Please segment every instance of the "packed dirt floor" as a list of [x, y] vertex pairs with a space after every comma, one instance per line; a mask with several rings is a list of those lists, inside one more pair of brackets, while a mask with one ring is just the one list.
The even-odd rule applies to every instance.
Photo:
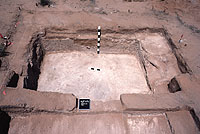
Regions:
[[[70, 93], [74, 93], [79, 98], [89, 98], [93, 100], [120, 100], [120, 94], [131, 93], [148, 93], [149, 90], [144, 77], [142, 70], [139, 66], [139, 63], [136, 58], [125, 55], [101, 54], [100, 55], [94, 54], [85, 54], [74, 52], [69, 54], [67, 53], [51, 54], [47, 56], [48, 60], [44, 59], [43, 63], [45, 64], [42, 72], [46, 72], [48, 70], [47, 74], [41, 74], [39, 82], [38, 91], [50, 91], [55, 92]], [[62, 67], [62, 62], [70, 61]], [[50, 84], [48, 81], [53, 79], [53, 80]], [[94, 70], [91, 70], [91, 67], [94, 67]], [[97, 71], [98, 68], [101, 71]], [[66, 80], [66, 76], [70, 76], [67, 78]], [[61, 78], [64, 81], [60, 81]], [[134, 70], [131, 68], [135, 68]]]
[[[200, 0], [53, 0], [46, 5], [41, 5], [40, 0], [1, 0], [0, 5], [0, 33], [3, 37], [0, 38], [0, 134], [64, 134], [62, 133], [71, 134], [200, 134], [200, 128], [200, 51]], [[90, 99], [90, 109], [86, 110], [79, 110], [79, 99], [86, 98]], [[100, 54], [97, 54], [97, 27], [101, 25], [101, 41]]]

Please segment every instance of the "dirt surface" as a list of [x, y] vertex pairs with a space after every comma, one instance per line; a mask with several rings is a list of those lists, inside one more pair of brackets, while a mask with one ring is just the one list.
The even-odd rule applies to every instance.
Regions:
[[[187, 132], [194, 133], [194, 134], [199, 132], [195, 125], [193, 121], [187, 111], [180, 111], [178, 117], [176, 113], [172, 112], [167, 113], [163, 114], [155, 114], [157, 115], [149, 114], [151, 115], [144, 114], [139, 116], [128, 113], [104, 113], [96, 115], [91, 113], [92, 114], [80, 114], [71, 116], [69, 115], [61, 115], [37, 114], [29, 116], [22, 117], [18, 117], [14, 118], [10, 125], [12, 126], [9, 133], [13, 134], [16, 133], [20, 133], [22, 134], [26, 132], [31, 134], [38, 133], [47, 133], [51, 134], [56, 133], [60, 134], [65, 133], [72, 133], [77, 134], [81, 133], [88, 134], [92, 133], [99, 134], [103, 133], [108, 134], [123, 134], [142, 133], [140, 134], [146, 133], [161, 134], [180, 133], [186, 134]], [[170, 128], [169, 121], [173, 123], [177, 123], [174, 128]], [[181, 126], [179, 120], [185, 123], [184, 127], [180, 128], [176, 126]], [[35, 125], [38, 121], [39, 119], [41, 126]], [[176, 116], [176, 119], [172, 118]], [[17, 129], [20, 127], [22, 129]], [[186, 116], [186, 118], [182, 117]]]
[[[135, 57], [130, 55], [114, 54], [102, 54], [98, 55], [95, 53], [87, 53], [73, 52], [71, 53], [62, 53], [50, 54], [46, 56], [43, 62], [44, 66], [42, 68], [42, 72], [39, 79], [39, 84], [38, 91], [46, 91], [68, 93], [73, 93], [79, 98], [89, 98], [93, 100], [100, 100], [104, 101], [111, 100], [120, 100], [120, 94], [129, 93], [151, 93], [146, 83], [146, 81], [139, 63]], [[49, 81], [53, 81], [50, 84]]]
[[[188, 133], [199, 133], [200, 127], [200, 104], [199, 93], [200, 81], [200, 44], [200, 0], [100, 0], [52, 0], [49, 5], [45, 6], [40, 5], [39, 0], [28, 1], [22, 0], [11, 0], [13, 1], [2, 0], [0, 4], [0, 33], [9, 39], [0, 39], [1, 48], [7, 42], [5, 53], [0, 58], [0, 109], [8, 113], [11, 118], [9, 133], [108, 133], [169, 133], [173, 134]], [[77, 109], [78, 98], [82, 96], [91, 98], [91, 110], [82, 111]], [[101, 51], [100, 56], [91, 54], [96, 54], [97, 44], [97, 27], [101, 25]], [[181, 89], [172, 93], [168, 90], [168, 84], [175, 77]], [[96, 67], [107, 73], [103, 75], [91, 72], [85, 64]], [[64, 93], [72, 93], [76, 96], [69, 94], [49, 93], [40, 91], [52, 91], [61, 90], [71, 89]], [[41, 77], [46, 74], [55, 77], [68, 77], [64, 81], [59, 79], [51, 79]], [[97, 76], [106, 81], [105, 84], [94, 85], [95, 81], [99, 80]], [[74, 51], [81, 56], [78, 58], [73, 58]], [[83, 93], [80, 89], [84, 89], [88, 87], [87, 93]], [[78, 79], [83, 71], [84, 79]], [[8, 88], [7, 85], [16, 85], [17, 87]], [[140, 94], [145, 91], [146, 92], [150, 91], [152, 94]], [[119, 68], [111, 70], [114, 65]], [[87, 69], [86, 73], [79, 68]], [[55, 57], [62, 54], [65, 55], [62, 57]], [[68, 62], [62, 62], [65, 57]], [[131, 94], [136, 92], [135, 87], [137, 87], [137, 94]], [[48, 62], [50, 55], [52, 60]], [[18, 79], [14, 79], [13, 73]], [[109, 93], [107, 89], [113, 89]], [[59, 72], [54, 71], [55, 67]], [[49, 69], [49, 73], [44, 71]], [[81, 57], [85, 57], [83, 61]], [[76, 73], [79, 75], [72, 75]], [[70, 84], [74, 86], [67, 86]]]

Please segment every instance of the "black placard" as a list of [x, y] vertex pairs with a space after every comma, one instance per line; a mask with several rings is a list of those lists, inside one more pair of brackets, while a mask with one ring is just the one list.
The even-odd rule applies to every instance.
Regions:
[[79, 99], [79, 109], [84, 110], [86, 110], [90, 109], [90, 99]]

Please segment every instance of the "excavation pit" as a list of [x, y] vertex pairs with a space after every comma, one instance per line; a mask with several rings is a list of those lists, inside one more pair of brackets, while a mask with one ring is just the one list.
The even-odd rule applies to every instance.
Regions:
[[93, 100], [120, 100], [120, 94], [133, 93], [140, 93], [145, 94], [150, 93], [149, 89], [146, 82], [143, 71], [138, 60], [134, 55], [122, 54], [102, 54], [98, 55], [95, 53], [74, 51], [69, 53], [55, 53], [47, 54], [44, 58], [38, 85], [38, 91], [46, 91], [66, 93], [71, 93], [75, 94], [78, 98], [89, 98]]
[[29, 57], [27, 67], [27, 75], [24, 80], [24, 88], [40, 91], [50, 92], [71, 93], [80, 98], [89, 98], [93, 100], [107, 101], [112, 100], [119, 100], [121, 94], [128, 94], [135, 93], [139, 94], [164, 93], [169, 93], [167, 86], [172, 78], [178, 75], [182, 72], [178, 63], [183, 61], [185, 63], [183, 59], [179, 60], [181, 56], [176, 51], [173, 43], [164, 29], [154, 29], [128, 30], [124, 29], [120, 31], [104, 30], [102, 32], [101, 41], [100, 54], [97, 54], [97, 31], [93, 29], [78, 30], [60, 29], [47, 29], [44, 35], [43, 34], [34, 36], [30, 43]]

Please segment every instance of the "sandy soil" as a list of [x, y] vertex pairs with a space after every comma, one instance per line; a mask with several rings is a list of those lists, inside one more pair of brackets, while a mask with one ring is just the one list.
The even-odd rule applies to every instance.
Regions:
[[[93, 1], [87, 0], [53, 0], [54, 4], [49, 7], [36, 6], [37, 0], [30, 1], [20, 0], [11, 0], [13, 1], [2, 0], [0, 4], [0, 33], [5, 36], [12, 35], [10, 40], [14, 44], [7, 47], [8, 55], [0, 58], [4, 62], [0, 68], [0, 84], [1, 88], [0, 101], [5, 102], [0, 107], [6, 111], [12, 116], [10, 133], [49, 133], [57, 130], [61, 133], [68, 131], [64, 128], [60, 129], [58, 128], [69, 121], [76, 121], [68, 125], [70, 132], [80, 133], [81, 132], [74, 128], [79, 120], [85, 118], [83, 122], [87, 127], [82, 132], [89, 133], [116, 133], [114, 132], [129, 133], [133, 132], [142, 133], [161, 133], [163, 128], [167, 128], [165, 132], [178, 133], [198, 133], [196, 130], [200, 123], [197, 119], [191, 119], [191, 114], [187, 112], [183, 114], [178, 111], [171, 111], [174, 115], [163, 113], [162, 117], [158, 117], [154, 118], [150, 117], [129, 117], [128, 121], [122, 119], [122, 115], [106, 116], [100, 117], [94, 110], [92, 114], [94, 114], [91, 119], [86, 115], [81, 115], [76, 119], [72, 119], [75, 113], [80, 113], [75, 109], [69, 111], [72, 116], [66, 116], [64, 110], [58, 113], [54, 110], [40, 106], [40, 101], [33, 97], [28, 101], [34, 103], [36, 99], [40, 109], [35, 117], [33, 110], [20, 112], [13, 111], [16, 107], [27, 108], [27, 104], [26, 100], [20, 100], [22, 93], [15, 92], [23, 88], [24, 79], [27, 75], [27, 64], [32, 51], [27, 52], [32, 43], [31, 39], [36, 32], [41, 34], [47, 29], [58, 29], [62, 34], [59, 33], [58, 38], [69, 37], [70, 39], [68, 43], [60, 41], [60, 51], [63, 48], [61, 44], [67, 44], [70, 50], [86, 51], [87, 47], [76, 47], [69, 45], [74, 38], [74, 34], [77, 37], [89, 29], [96, 29], [99, 24], [102, 28], [102, 37], [105, 38], [105, 34], [109, 31], [119, 31], [125, 29], [133, 29], [154, 28], [163, 28], [168, 32], [172, 42], [187, 64], [192, 73], [185, 72], [181, 72], [176, 63], [177, 61], [169, 47], [165, 45], [166, 41], [161, 37], [155, 39], [155, 35], [150, 37], [140, 37], [130, 33], [133, 31], [124, 32], [123, 34], [129, 34], [129, 38], [138, 38], [142, 47], [142, 54], [146, 56], [143, 65], [147, 66], [146, 72], [149, 76], [149, 83], [153, 88], [154, 93], [162, 96], [163, 93], [170, 95], [167, 89], [167, 85], [172, 77], [176, 77], [183, 91], [173, 94], [177, 100], [186, 106], [194, 109], [198, 117], [200, 117], [200, 94], [199, 90], [200, 84], [200, 44], [200, 0], [166, 0], [162, 1], [156, 0], [148, 0], [140, 2], [129, 2], [121, 0], [97, 0]], [[130, 62], [126, 61], [127, 66], [119, 66], [126, 69], [125, 73], [121, 69], [115, 70], [110, 74], [104, 77], [113, 76], [115, 71], [120, 72], [121, 75], [125, 75], [122, 79], [118, 80], [119, 76], [114, 77], [114, 80], [107, 80], [113, 83], [116, 79], [121, 82], [116, 88], [120, 86], [131, 90], [134, 80], [128, 80], [129, 85], [125, 85], [127, 75], [131, 77], [137, 74], [142, 81], [145, 76], [140, 73], [146, 74], [138, 68], [137, 73], [132, 70], [131, 74], [127, 73], [131, 66], [140, 66], [134, 62]], [[14, 70], [20, 77], [16, 90], [7, 99], [6, 85], [9, 80], [10, 71]], [[135, 49], [129, 46], [128, 51], [122, 52], [125, 47], [122, 42], [114, 48], [108, 44], [102, 49], [108, 53], [107, 48], [126, 54]], [[106, 114], [105, 107], [109, 107], [115, 112], [127, 112], [122, 109], [118, 111], [111, 103], [106, 106], [100, 105], [97, 109]], [[53, 30], [46, 35], [48, 41], [54, 44], [50, 38], [54, 38], [57, 33]], [[92, 47], [93, 42], [89, 41], [90, 51], [96, 51], [96, 39]], [[130, 110], [137, 111], [140, 116], [141, 111], [151, 112], [144, 108], [132, 109]], [[104, 63], [108, 69], [112, 65], [117, 65], [114, 63], [108, 64], [107, 57]], [[141, 81], [139, 88], [146, 91], [146, 86]], [[88, 42], [78, 40], [74, 40], [74, 45]], [[85, 61], [92, 65], [90, 60], [95, 60], [88, 57]], [[14, 102], [18, 102], [11, 105], [9, 99], [15, 98]], [[66, 29], [71, 30], [72, 40], [69, 36]], [[94, 126], [105, 128], [104, 131], [98, 129], [94, 129]], [[125, 56], [137, 62], [134, 56]], [[50, 117], [55, 118], [52, 125], [52, 121], [47, 121]], [[84, 39], [93, 36], [80, 36]], [[121, 62], [121, 57], [114, 59]], [[182, 42], [178, 42], [183, 34]], [[49, 105], [58, 103], [51, 101]], [[6, 41], [0, 38], [0, 43]], [[73, 59], [68, 55], [67, 60]], [[93, 102], [93, 106], [98, 105], [97, 103]], [[121, 36], [120, 38], [126, 38], [127, 36]], [[105, 70], [103, 65], [100, 69]], [[170, 101], [163, 101], [164, 104]], [[88, 70], [88, 74], [93, 73]], [[106, 120], [109, 127], [105, 124]], [[82, 32], [81, 29], [87, 29]], [[97, 96], [98, 99], [103, 96]], [[152, 98], [153, 101], [158, 98]], [[77, 84], [73, 85], [77, 88]], [[96, 90], [98, 86], [94, 86]], [[65, 105], [65, 101], [61, 104]], [[114, 37], [109, 38], [114, 40]], [[71, 75], [71, 72], [66, 74]], [[127, 104], [120, 104], [123, 106]], [[113, 59], [111, 55], [110, 59]], [[120, 124], [126, 124], [125, 126]]]

